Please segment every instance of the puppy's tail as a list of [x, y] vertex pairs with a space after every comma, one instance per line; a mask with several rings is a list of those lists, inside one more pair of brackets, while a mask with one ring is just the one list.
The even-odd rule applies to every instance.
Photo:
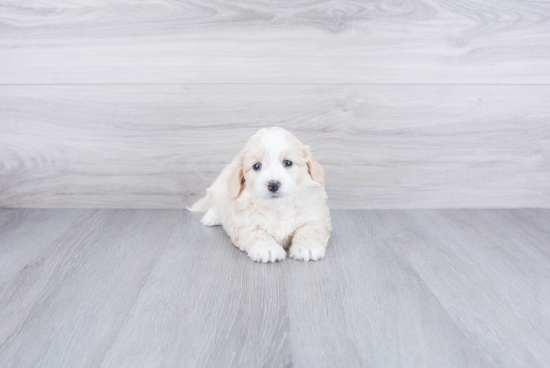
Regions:
[[187, 207], [188, 210], [192, 212], [206, 212], [210, 207], [210, 199], [208, 193], [206, 196], [194, 203], [191, 207]]

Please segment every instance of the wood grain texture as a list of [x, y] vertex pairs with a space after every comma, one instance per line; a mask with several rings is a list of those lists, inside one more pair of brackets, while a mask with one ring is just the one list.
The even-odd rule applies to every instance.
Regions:
[[226, 164], [238, 153], [248, 138], [261, 126], [282, 126], [293, 132], [305, 143], [311, 146], [315, 157], [325, 166], [329, 204], [333, 208], [550, 207], [550, 158], [550, 123], [549, 86], [440, 86], [206, 85], [143, 85], [139, 86], [0, 86], [0, 207], [182, 208], [200, 197]]
[[255, 264], [232, 245], [222, 229], [200, 226], [199, 215], [180, 210], [42, 210], [4, 209], [0, 211], [0, 335], [0, 367], [83, 367], [159, 367], [202, 366], [387, 367], [544, 367], [550, 365], [550, 253], [549, 210], [332, 210], [334, 230], [325, 260], [309, 264], [288, 260], [272, 265]]
[[[400, 221], [399, 211], [378, 212], [370, 211], [333, 211], [334, 231], [329, 244], [326, 261], [307, 266], [294, 262], [289, 262], [286, 277], [288, 292], [289, 317], [291, 329], [291, 341], [300, 341], [292, 352], [296, 366], [347, 367], [365, 366], [380, 367], [468, 367], [485, 367], [491, 365], [477, 346], [467, 339], [437, 299], [399, 248], [408, 245], [410, 237], [410, 222]], [[390, 230], [384, 227], [384, 221], [395, 222], [394, 228]], [[434, 245], [426, 244], [427, 248]]]
[[[548, 364], [550, 357], [550, 321], [547, 309], [535, 306], [550, 304], [550, 279], [546, 276], [550, 266], [550, 257], [538, 249], [550, 247], [549, 232], [531, 231], [515, 218], [510, 218], [510, 211], [473, 210], [455, 211], [450, 210], [430, 211], [425, 210], [412, 213], [404, 211], [388, 216], [377, 224], [384, 230], [402, 240], [392, 248], [410, 262], [417, 274], [429, 288], [441, 307], [445, 309], [462, 332], [467, 340], [479, 348], [482, 355], [493, 366], [525, 366], [542, 367]], [[522, 332], [527, 324], [531, 332], [528, 336]], [[402, 223], [409, 224], [405, 232]], [[543, 217], [549, 216], [547, 210]]]
[[535, 84], [550, 83], [550, 3], [543, 1], [409, 0], [289, 1], [186, 1], [152, 0], [136, 2], [127, 0], [104, 1], [98, 0], [83, 2], [22, 0], [0, 2], [0, 84], [23, 84], [198, 83], [454, 83]]
[[267, 266], [248, 261], [245, 254], [235, 248], [221, 227], [209, 228], [197, 225], [198, 216], [192, 216], [186, 211], [176, 211], [171, 214], [179, 220], [139, 296], [129, 310], [124, 329], [113, 343], [100, 366], [105, 367], [150, 367], [154, 366], [181, 367], [291, 367], [291, 352], [289, 348], [287, 308], [285, 300], [285, 287], [282, 268], [279, 264]]
[[287, 346], [286, 308], [280, 267], [259, 265], [241, 258], [241, 252], [234, 248], [221, 228], [211, 229], [197, 225], [196, 219], [184, 211], [135, 211], [127, 210], [7, 211], [0, 211], [2, 231], [0, 235], [0, 316], [4, 322], [0, 325], [0, 366], [80, 367], [85, 366], [119, 367], [186, 366], [285, 366], [290, 360], [290, 351]]

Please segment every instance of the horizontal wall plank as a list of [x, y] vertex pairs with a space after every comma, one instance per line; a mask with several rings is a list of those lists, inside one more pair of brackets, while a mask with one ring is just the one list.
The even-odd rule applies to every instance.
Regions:
[[446, 83], [493, 84], [550, 84], [550, 2], [535, 0], [518, 1], [478, 0], [450, 1], [420, 0], [375, 0], [323, 1], [309, 0], [292, 3], [285, 1], [254, 2], [246, 1], [168, 1], [92, 0], [79, 4], [63, 1], [22, 0], [10, 3], [3, 2], [0, 9], [0, 84], [11, 84], [211, 83], [321, 83], [442, 84]]
[[0, 86], [0, 207], [77, 207], [182, 208], [197, 199], [258, 128], [266, 126], [282, 126], [292, 131], [305, 143], [311, 146], [315, 157], [325, 166], [331, 208], [550, 207], [550, 104], [550, 86], [436, 86], [240, 85], [142, 85], [88, 86]]

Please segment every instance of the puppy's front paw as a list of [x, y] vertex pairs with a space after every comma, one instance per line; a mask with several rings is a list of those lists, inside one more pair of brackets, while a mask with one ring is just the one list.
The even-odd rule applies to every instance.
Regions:
[[278, 244], [274, 241], [262, 241], [256, 243], [248, 252], [248, 256], [253, 260], [257, 262], [267, 263], [268, 262], [274, 262], [282, 260], [286, 258], [286, 253], [284, 249]]
[[309, 261], [316, 261], [324, 258], [325, 254], [325, 247], [320, 244], [292, 244], [289, 250], [289, 256], [297, 260], [301, 260], [306, 262]]

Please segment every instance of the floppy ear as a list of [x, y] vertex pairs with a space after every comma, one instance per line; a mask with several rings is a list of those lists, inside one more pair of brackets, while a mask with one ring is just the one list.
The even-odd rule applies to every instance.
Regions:
[[324, 170], [321, 164], [315, 160], [313, 158], [311, 154], [308, 146], [304, 146], [303, 151], [304, 155], [307, 160], [308, 172], [312, 179], [317, 182], [323, 186], [325, 186], [325, 179]]
[[228, 185], [229, 193], [232, 198], [237, 198], [241, 192], [244, 187], [245, 181], [243, 171], [243, 162], [244, 152], [242, 152], [230, 163], [230, 172], [227, 179]]
[[324, 170], [321, 164], [313, 159], [311, 156], [307, 162], [308, 170], [309, 175], [311, 176], [313, 180], [317, 182], [323, 186], [325, 186], [325, 179]]

